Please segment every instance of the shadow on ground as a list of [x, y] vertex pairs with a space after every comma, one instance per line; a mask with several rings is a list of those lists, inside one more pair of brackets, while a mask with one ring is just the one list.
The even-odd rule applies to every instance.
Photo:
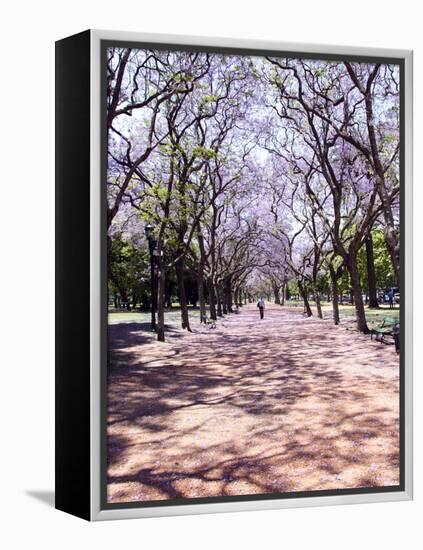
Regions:
[[298, 314], [281, 314], [281, 309], [267, 311], [265, 323], [257, 323], [254, 310], [247, 311], [226, 321], [224, 326], [215, 331], [182, 338], [161, 347], [156, 344], [139, 349], [140, 340], [115, 340], [119, 356], [109, 375], [108, 412], [108, 495], [111, 502], [160, 499], [394, 485], [399, 483], [398, 359], [392, 351], [357, 335], [353, 342], [348, 332], [321, 321], [304, 319]]
[[48, 506], [49, 507], [54, 507], [55, 505], [55, 492], [53, 491], [39, 490], [29, 490], [31, 491], [26, 491], [26, 495], [31, 497]]

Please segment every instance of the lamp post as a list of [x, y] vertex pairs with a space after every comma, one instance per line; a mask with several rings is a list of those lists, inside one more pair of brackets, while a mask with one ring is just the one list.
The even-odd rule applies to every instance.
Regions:
[[145, 232], [149, 247], [150, 260], [151, 286], [151, 329], [155, 331], [156, 329], [156, 312], [155, 308], [156, 304], [156, 291], [155, 278], [154, 257], [154, 253], [156, 245], [156, 241], [154, 238], [154, 225], [149, 223], [145, 227]]

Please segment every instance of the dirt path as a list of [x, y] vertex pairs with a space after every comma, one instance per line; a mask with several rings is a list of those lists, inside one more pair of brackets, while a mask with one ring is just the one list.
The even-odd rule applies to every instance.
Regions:
[[138, 340], [134, 325], [128, 325], [126, 337], [119, 326], [112, 327], [110, 332], [115, 362], [109, 381], [108, 443], [109, 447], [108, 502], [121, 502], [163, 499], [395, 485], [399, 484], [399, 361], [392, 346], [386, 346], [321, 320], [303, 318], [302, 313], [268, 304], [264, 320], [260, 322], [256, 306], [244, 306], [240, 314], [228, 316], [215, 330], [203, 328], [199, 331], [164, 344], [146, 344]]

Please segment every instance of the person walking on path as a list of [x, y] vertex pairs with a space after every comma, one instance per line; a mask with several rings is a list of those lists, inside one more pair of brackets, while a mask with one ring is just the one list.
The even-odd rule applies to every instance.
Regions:
[[264, 313], [265, 303], [263, 298], [261, 297], [258, 302], [257, 305], [258, 309], [259, 307], [260, 315], [260, 319], [263, 319], [264, 317]]

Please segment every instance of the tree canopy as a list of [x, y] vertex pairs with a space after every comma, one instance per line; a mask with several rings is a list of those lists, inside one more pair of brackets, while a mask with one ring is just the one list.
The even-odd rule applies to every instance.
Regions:
[[323, 292], [332, 296], [335, 323], [339, 322], [338, 298], [348, 286], [354, 299], [358, 330], [367, 332], [363, 295], [372, 286], [373, 273], [380, 288], [400, 283], [399, 226], [399, 133], [400, 99], [399, 66], [390, 64], [348, 62], [145, 49], [108, 48], [107, 79], [109, 289], [123, 298], [132, 292], [134, 304], [144, 302], [149, 269], [148, 248], [144, 229], [147, 223], [154, 225], [155, 264], [157, 281], [158, 338], [164, 340], [164, 313], [170, 280], [177, 287], [183, 328], [190, 330], [188, 306], [190, 287], [195, 286], [203, 322], [206, 315], [206, 301], [212, 318], [229, 312], [246, 297], [270, 292], [279, 304], [292, 290], [302, 297], [308, 315], [312, 315], [310, 296], [316, 301], [317, 315], [322, 316], [320, 301]]

